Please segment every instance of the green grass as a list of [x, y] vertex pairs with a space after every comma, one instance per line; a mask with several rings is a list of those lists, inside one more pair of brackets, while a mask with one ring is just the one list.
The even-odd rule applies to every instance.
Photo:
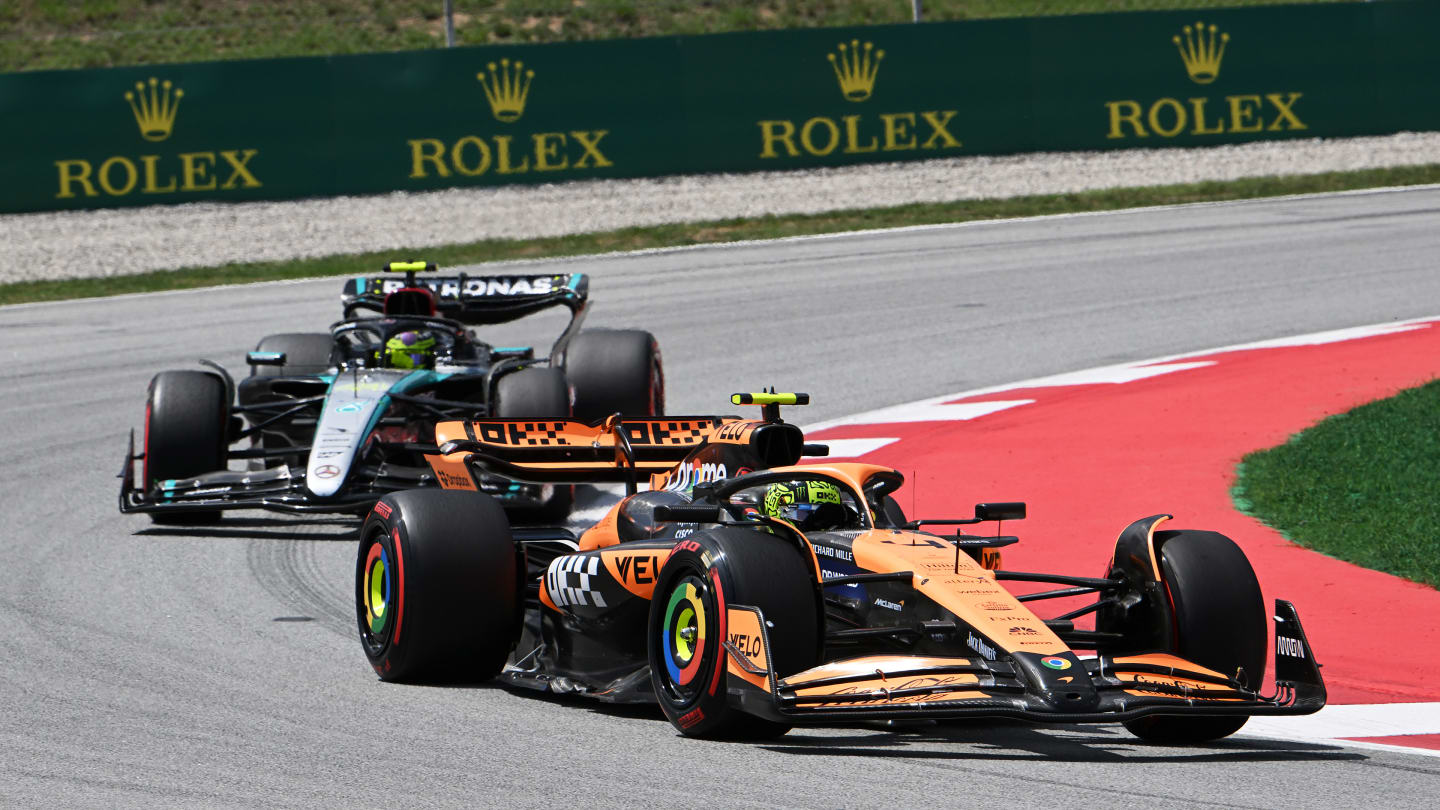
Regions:
[[[0, 4], [0, 72], [99, 67], [191, 61], [357, 53], [444, 47], [443, 0], [146, 0], [6, 0]], [[558, 41], [909, 22], [912, 4], [897, 0], [454, 0], [458, 45]], [[935, 21], [1137, 10], [1186, 9], [1277, 4], [1288, 0], [924, 0], [924, 20]]]
[[1233, 496], [1239, 509], [1260, 519], [1300, 545], [1372, 569], [1383, 571], [1440, 588], [1440, 499], [1436, 485], [1440, 478], [1440, 380], [1326, 419], [1278, 447], [1250, 454], [1243, 458]]
[[1377, 187], [1440, 183], [1440, 163], [1423, 166], [1265, 178], [1006, 199], [908, 205], [899, 207], [643, 227], [531, 240], [490, 240], [438, 247], [418, 245], [396, 250], [298, 260], [223, 265], [91, 279], [21, 282], [0, 285], [0, 305], [286, 279], [352, 274], [368, 271], [391, 259], [421, 257], [444, 266], [488, 261], [553, 257], [924, 224], [945, 223], [1285, 195]]

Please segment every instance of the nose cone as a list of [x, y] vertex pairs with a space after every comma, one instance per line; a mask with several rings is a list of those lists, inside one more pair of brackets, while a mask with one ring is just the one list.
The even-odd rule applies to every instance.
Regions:
[[1039, 697], [1057, 711], [1083, 713], [1097, 710], [1100, 702], [1099, 695], [1088, 675], [1083, 663], [1071, 651], [1056, 655], [1041, 655], [1021, 652], [1014, 654], [1014, 661], [1031, 687], [1031, 692]]

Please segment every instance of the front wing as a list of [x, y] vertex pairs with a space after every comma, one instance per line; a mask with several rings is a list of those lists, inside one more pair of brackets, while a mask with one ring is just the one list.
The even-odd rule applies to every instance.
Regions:
[[787, 724], [844, 724], [871, 719], [998, 717], [1045, 723], [1091, 723], [1124, 721], [1151, 715], [1295, 715], [1313, 713], [1326, 705], [1326, 689], [1293, 605], [1277, 599], [1275, 614], [1277, 643], [1275, 692], [1268, 697], [1231, 678], [1170, 654], [1078, 658], [1071, 654], [1043, 657], [1022, 653], [1004, 660], [908, 655], [872, 655], [832, 662], [780, 679], [769, 666], [769, 638], [759, 609], [732, 604], [727, 611], [727, 665], [730, 703], [747, 713]]
[[[287, 465], [251, 471], [215, 471], [190, 478], [165, 481], [147, 490], [135, 484], [134, 465], [143, 459], [143, 454], [136, 455], [133, 430], [124, 464], [118, 476], [122, 481], [118, 507], [122, 513], [151, 512], [177, 513], [240, 509], [264, 509], [274, 511], [300, 513], [354, 512], [368, 509], [388, 492], [435, 485], [432, 472], [427, 468], [415, 468], [384, 464], [359, 466], [347, 473], [345, 483], [334, 496], [318, 497], [305, 487], [305, 468], [293, 469]], [[518, 483], [495, 476], [483, 476], [480, 489], [509, 507], [530, 508], [544, 506], [548, 493], [543, 486]]]

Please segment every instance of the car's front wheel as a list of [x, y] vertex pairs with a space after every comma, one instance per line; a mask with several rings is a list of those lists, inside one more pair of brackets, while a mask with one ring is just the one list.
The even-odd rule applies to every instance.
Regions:
[[[1156, 531], [1155, 538], [1163, 581], [1170, 600], [1174, 619], [1173, 649], [1167, 651], [1230, 677], [1241, 676], [1252, 690], [1264, 681], [1268, 625], [1259, 583], [1245, 554], [1230, 538], [1212, 531]], [[1232, 735], [1246, 723], [1248, 716], [1151, 715], [1123, 723], [1137, 737], [1154, 742], [1176, 744], [1204, 742]]]
[[519, 634], [520, 612], [516, 552], [506, 516], [493, 499], [480, 493], [419, 489], [389, 494], [377, 502], [362, 527], [356, 565], [355, 601], [360, 639], [365, 655], [382, 680], [408, 682], [483, 681], [499, 674]]
[[[226, 384], [218, 375], [203, 371], [177, 370], [160, 372], [152, 379], [148, 390], [144, 436], [143, 480], [147, 492], [161, 481], [189, 478], [202, 474], [226, 469], [228, 452], [229, 400]], [[192, 525], [212, 523], [220, 518], [221, 510], [210, 509], [197, 511], [163, 511], [151, 513], [153, 522], [161, 524]]]
[[775, 536], [748, 529], [720, 528], [698, 534], [679, 542], [662, 568], [652, 597], [647, 642], [653, 688], [662, 710], [675, 728], [686, 736], [752, 738], [783, 735], [790, 727], [742, 713], [728, 704], [726, 689], [726, 652], [721, 630], [726, 625], [728, 605], [741, 604], [761, 608], [769, 638], [770, 664], [781, 678], [819, 664], [823, 620], [813, 576], [796, 549]]

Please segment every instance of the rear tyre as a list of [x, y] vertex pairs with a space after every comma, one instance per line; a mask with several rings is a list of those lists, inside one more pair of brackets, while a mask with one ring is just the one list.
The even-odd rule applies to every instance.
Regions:
[[515, 546], [503, 511], [489, 495], [421, 488], [389, 494], [380, 500], [363, 524], [357, 558], [355, 599], [360, 639], [365, 655], [382, 680], [402, 682], [484, 681], [499, 674], [520, 632], [520, 609]]
[[501, 376], [497, 382], [492, 412], [499, 418], [569, 419], [572, 412], [566, 374], [559, 369], [544, 367], [529, 367]]
[[281, 333], [267, 336], [257, 344], [255, 351], [272, 352], [283, 352], [286, 356], [286, 363], [282, 366], [251, 366], [251, 376], [286, 376], [319, 375], [327, 373], [330, 367], [333, 347], [332, 336], [327, 333]]
[[653, 689], [666, 718], [685, 736], [716, 738], [762, 738], [783, 735], [790, 726], [748, 715], [729, 705], [725, 683], [727, 654], [722, 645], [721, 625], [728, 604], [743, 604], [759, 607], [767, 624], [772, 664], [781, 678], [812, 667], [820, 662], [823, 619], [812, 574], [796, 549], [777, 537], [751, 530], [722, 528], [695, 535], [677, 545], [660, 572], [651, 605], [647, 641]]
[[[1243, 551], [1229, 537], [1210, 531], [1164, 531], [1155, 533], [1163, 578], [1172, 604], [1175, 628], [1174, 654], [1233, 678], [1241, 669], [1249, 688], [1256, 689], [1263, 683], [1266, 656], [1267, 620], [1259, 583]], [[1227, 737], [1237, 731], [1248, 721], [1248, 716], [1177, 716], [1155, 715], [1124, 722], [1126, 729], [1146, 741], [1175, 744], [1196, 743]]]
[[575, 392], [574, 409], [575, 418], [586, 422], [604, 418], [618, 412], [630, 417], [664, 415], [665, 401], [663, 367], [658, 342], [649, 332], [638, 330], [599, 330], [582, 332], [570, 344], [565, 353], [565, 372]]
[[[569, 419], [571, 411], [570, 394], [565, 373], [558, 369], [545, 367], [530, 367], [500, 377], [497, 383], [493, 412], [497, 417], [506, 418]], [[538, 507], [516, 508], [511, 510], [517, 522], [534, 523], [562, 523], [572, 511], [574, 500], [574, 485], [556, 485], [551, 497]]]
[[[148, 492], [159, 481], [188, 478], [226, 469], [228, 453], [229, 401], [225, 382], [217, 375], [207, 372], [183, 370], [161, 372], [151, 379], [148, 392], [144, 442], [143, 485]], [[221, 516], [220, 510], [150, 513], [154, 523], [165, 525], [199, 525], [216, 522]]]

